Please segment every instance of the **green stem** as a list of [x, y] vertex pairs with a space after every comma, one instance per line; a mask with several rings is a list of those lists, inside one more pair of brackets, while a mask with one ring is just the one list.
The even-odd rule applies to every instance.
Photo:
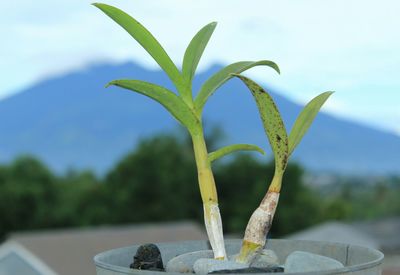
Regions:
[[269, 187], [268, 191], [273, 192], [281, 193], [280, 192], [282, 183], [283, 173], [284, 172], [280, 172], [276, 170], [275, 169], [275, 173], [271, 183]]
[[197, 165], [199, 185], [203, 202], [203, 203], [208, 202], [213, 202], [218, 203], [217, 193], [215, 185], [214, 177], [211, 169], [211, 165], [208, 159], [208, 154], [203, 134], [202, 129], [196, 134], [192, 135], [196, 165]]
[[201, 196], [204, 208], [204, 216], [207, 233], [214, 253], [214, 257], [218, 259], [224, 259], [226, 255], [223, 238], [221, 217], [219, 212], [217, 192], [214, 177], [212, 172], [205, 141], [201, 124], [197, 132], [191, 133], [194, 149], [195, 157], [198, 173], [198, 178]]

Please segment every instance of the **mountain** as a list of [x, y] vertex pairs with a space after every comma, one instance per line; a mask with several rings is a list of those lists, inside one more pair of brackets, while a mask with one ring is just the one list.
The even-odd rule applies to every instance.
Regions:
[[[136, 142], [141, 138], [152, 134], [176, 129], [177, 122], [157, 103], [148, 98], [135, 93], [113, 87], [105, 89], [104, 84], [114, 79], [126, 78], [139, 79], [154, 82], [172, 89], [171, 84], [165, 74], [160, 71], [151, 71], [131, 63], [116, 65], [98, 65], [41, 82], [13, 96], [0, 101], [0, 161], [9, 161], [21, 154], [32, 154], [37, 156], [57, 171], [64, 171], [68, 168], [84, 169], [89, 168], [101, 173], [112, 167], [114, 163], [135, 146]], [[322, 113], [320, 113], [312, 127], [292, 157], [303, 164], [308, 170], [360, 174], [400, 173], [400, 137]], [[233, 79], [220, 88], [210, 99], [204, 111], [206, 124], [221, 126], [228, 137], [223, 143], [253, 143], [268, 149], [267, 142], [255, 104], [250, 94], [239, 80]], [[301, 108], [272, 89], [270, 91], [289, 126], [293, 123]], [[213, 66], [205, 72], [198, 75], [194, 82], [195, 91], [206, 78], [221, 67]]]

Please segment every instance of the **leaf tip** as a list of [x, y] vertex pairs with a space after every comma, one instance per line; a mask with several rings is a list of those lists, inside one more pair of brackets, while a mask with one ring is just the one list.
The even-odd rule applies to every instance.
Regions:
[[280, 76], [281, 72], [279, 66], [274, 62], [271, 63], [273, 63], [272, 68], [275, 69], [275, 70]]
[[259, 148], [255, 148], [254, 150], [262, 155], [265, 155], [265, 151], [262, 149], [258, 147]]
[[334, 91], [327, 91], [321, 94], [322, 95], [327, 99], [334, 93], [336, 92]]
[[108, 5], [103, 3], [95, 2], [93, 3], [91, 3], [91, 5], [101, 10], [101, 12], [102, 10], [104, 13], [107, 8], [112, 7]]
[[255, 145], [249, 145], [248, 148], [248, 150], [252, 150], [257, 152], [263, 155], [265, 155], [265, 151], [261, 148]]
[[105, 85], [105, 88], [107, 88], [111, 86], [116, 85], [116, 81], [112, 81], [108, 83]]

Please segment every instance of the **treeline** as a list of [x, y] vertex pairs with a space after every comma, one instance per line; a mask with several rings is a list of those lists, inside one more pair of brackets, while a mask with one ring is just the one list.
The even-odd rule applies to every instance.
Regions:
[[[90, 171], [71, 171], [61, 176], [53, 173], [40, 161], [32, 157], [21, 157], [9, 164], [0, 167], [0, 238], [4, 238], [11, 231], [83, 226], [93, 225], [188, 220], [203, 222], [202, 206], [197, 183], [197, 175], [190, 140], [172, 135], [161, 135], [143, 141], [103, 177], [98, 177]], [[256, 208], [266, 191], [274, 170], [274, 163], [266, 163], [248, 154], [237, 154], [227, 160], [217, 162], [214, 168], [225, 231], [231, 233], [242, 233], [252, 212]], [[326, 196], [304, 184], [304, 170], [298, 164], [290, 164], [284, 178], [282, 195], [272, 230], [274, 237], [281, 236], [329, 219], [339, 219], [354, 218], [353, 208], [362, 209], [353, 199], [356, 194], [346, 190], [333, 196]], [[363, 201], [365, 207], [371, 207], [371, 201], [382, 202], [389, 195], [382, 191], [377, 198], [373, 196]], [[379, 211], [375, 216], [383, 214]]]

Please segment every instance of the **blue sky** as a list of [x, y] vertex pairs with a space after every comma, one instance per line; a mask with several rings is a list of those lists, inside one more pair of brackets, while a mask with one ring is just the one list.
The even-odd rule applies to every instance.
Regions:
[[[249, 1], [205, 0], [199, 1], [177, 0], [161, 0], [153, 1], [122, 0], [104, 2], [124, 9], [145, 25], [158, 39], [176, 63], [180, 64], [186, 46], [197, 30], [211, 21], [218, 21], [218, 26], [205, 53], [199, 69], [203, 70], [216, 62], [227, 64], [240, 60], [270, 59], [278, 63], [282, 72], [280, 76], [264, 68], [253, 69], [248, 75], [264, 83], [278, 88], [292, 100], [303, 103], [319, 93], [328, 90], [337, 91], [329, 101], [324, 110], [335, 115], [362, 122], [400, 135], [400, 15], [400, 1], [342, 1], [288, 0], [278, 1], [256, 0]], [[45, 78], [82, 68], [94, 63], [135, 61], [153, 69], [158, 67], [131, 37], [89, 3], [93, 1], [75, 0], [42, 1], [20, 0], [2, 2], [0, 8], [3, 12], [0, 18], [0, 33], [3, 38], [0, 48], [0, 72], [2, 76], [0, 83], [0, 98], [6, 97]]]

